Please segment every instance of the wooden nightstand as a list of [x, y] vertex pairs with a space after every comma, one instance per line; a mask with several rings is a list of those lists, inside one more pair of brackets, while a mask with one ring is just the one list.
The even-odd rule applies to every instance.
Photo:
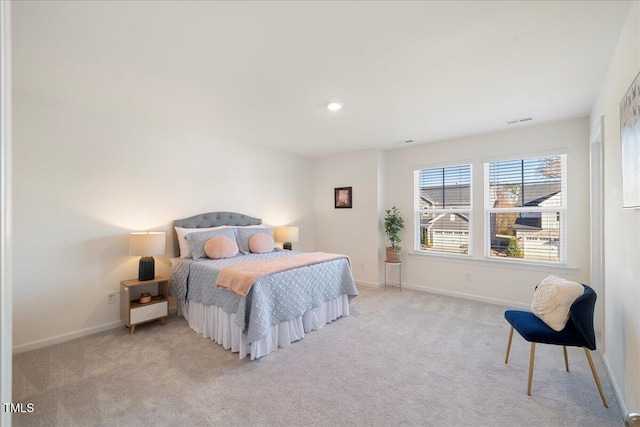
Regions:
[[[168, 314], [169, 278], [162, 276], [156, 276], [153, 280], [141, 281], [134, 279], [121, 281], [121, 314], [122, 320], [126, 327], [130, 327], [130, 334], [134, 334], [136, 325], [147, 322], [159, 319], [162, 325], [165, 325], [165, 318]], [[140, 295], [144, 292], [149, 292], [152, 296], [151, 302], [142, 304], [138, 302]]]

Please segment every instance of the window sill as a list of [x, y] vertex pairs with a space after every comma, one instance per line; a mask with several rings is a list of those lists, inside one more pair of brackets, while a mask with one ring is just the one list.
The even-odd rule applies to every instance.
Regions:
[[545, 264], [521, 261], [481, 258], [483, 259], [473, 258], [467, 255], [428, 254], [416, 252], [408, 252], [409, 258], [437, 261], [438, 262], [447, 262], [497, 268], [501, 268], [521, 270], [538, 271], [550, 273], [558, 273], [562, 274], [573, 275], [578, 272], [578, 268], [555, 264]]

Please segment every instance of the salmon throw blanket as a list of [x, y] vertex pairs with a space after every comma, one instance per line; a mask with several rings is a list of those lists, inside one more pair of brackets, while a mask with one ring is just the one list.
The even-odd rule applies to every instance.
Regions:
[[226, 288], [241, 296], [246, 296], [254, 282], [260, 278], [276, 273], [297, 268], [344, 258], [349, 259], [345, 255], [320, 252], [313, 252], [294, 255], [287, 257], [269, 259], [226, 267], [221, 270], [216, 280], [216, 284], [218, 288]]

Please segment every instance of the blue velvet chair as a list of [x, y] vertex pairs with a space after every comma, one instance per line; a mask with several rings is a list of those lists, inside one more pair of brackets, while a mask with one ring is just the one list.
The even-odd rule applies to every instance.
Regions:
[[531, 312], [515, 310], [507, 310], [504, 317], [511, 325], [505, 360], [505, 364], [508, 363], [514, 328], [527, 341], [531, 342], [530, 361], [527, 394], [531, 396], [531, 386], [533, 373], [535, 349], [536, 343], [562, 345], [564, 354], [566, 372], [569, 372], [566, 346], [583, 347], [604, 406], [608, 407], [597, 373], [590, 354], [590, 350], [596, 350], [595, 334], [593, 324], [594, 309], [597, 296], [594, 290], [587, 285], [583, 285], [585, 289], [584, 294], [576, 299], [570, 308], [570, 317], [564, 329], [558, 332], [548, 326]]

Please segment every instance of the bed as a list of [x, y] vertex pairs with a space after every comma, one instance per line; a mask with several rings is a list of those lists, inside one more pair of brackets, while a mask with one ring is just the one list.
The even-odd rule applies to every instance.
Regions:
[[256, 261], [271, 260], [266, 262], [285, 262], [287, 257], [306, 256], [300, 252], [277, 249], [266, 253], [241, 253], [230, 258], [216, 259], [203, 258], [195, 259], [187, 257], [184, 233], [196, 233], [188, 239], [207, 238], [207, 232], [200, 230], [229, 229], [246, 234], [266, 232], [261, 219], [231, 212], [212, 212], [174, 221], [174, 245], [177, 252], [182, 248], [182, 253], [171, 259], [172, 267], [170, 282], [171, 294], [178, 299], [178, 313], [184, 317], [193, 330], [216, 342], [226, 349], [239, 353], [240, 359], [250, 356], [252, 360], [265, 356], [281, 347], [287, 347], [304, 337], [306, 333], [319, 329], [341, 317], [349, 315], [349, 302], [358, 295], [348, 258], [343, 257], [287, 270], [257, 278], [244, 297], [216, 285], [216, 280], [224, 268], [245, 265]]

